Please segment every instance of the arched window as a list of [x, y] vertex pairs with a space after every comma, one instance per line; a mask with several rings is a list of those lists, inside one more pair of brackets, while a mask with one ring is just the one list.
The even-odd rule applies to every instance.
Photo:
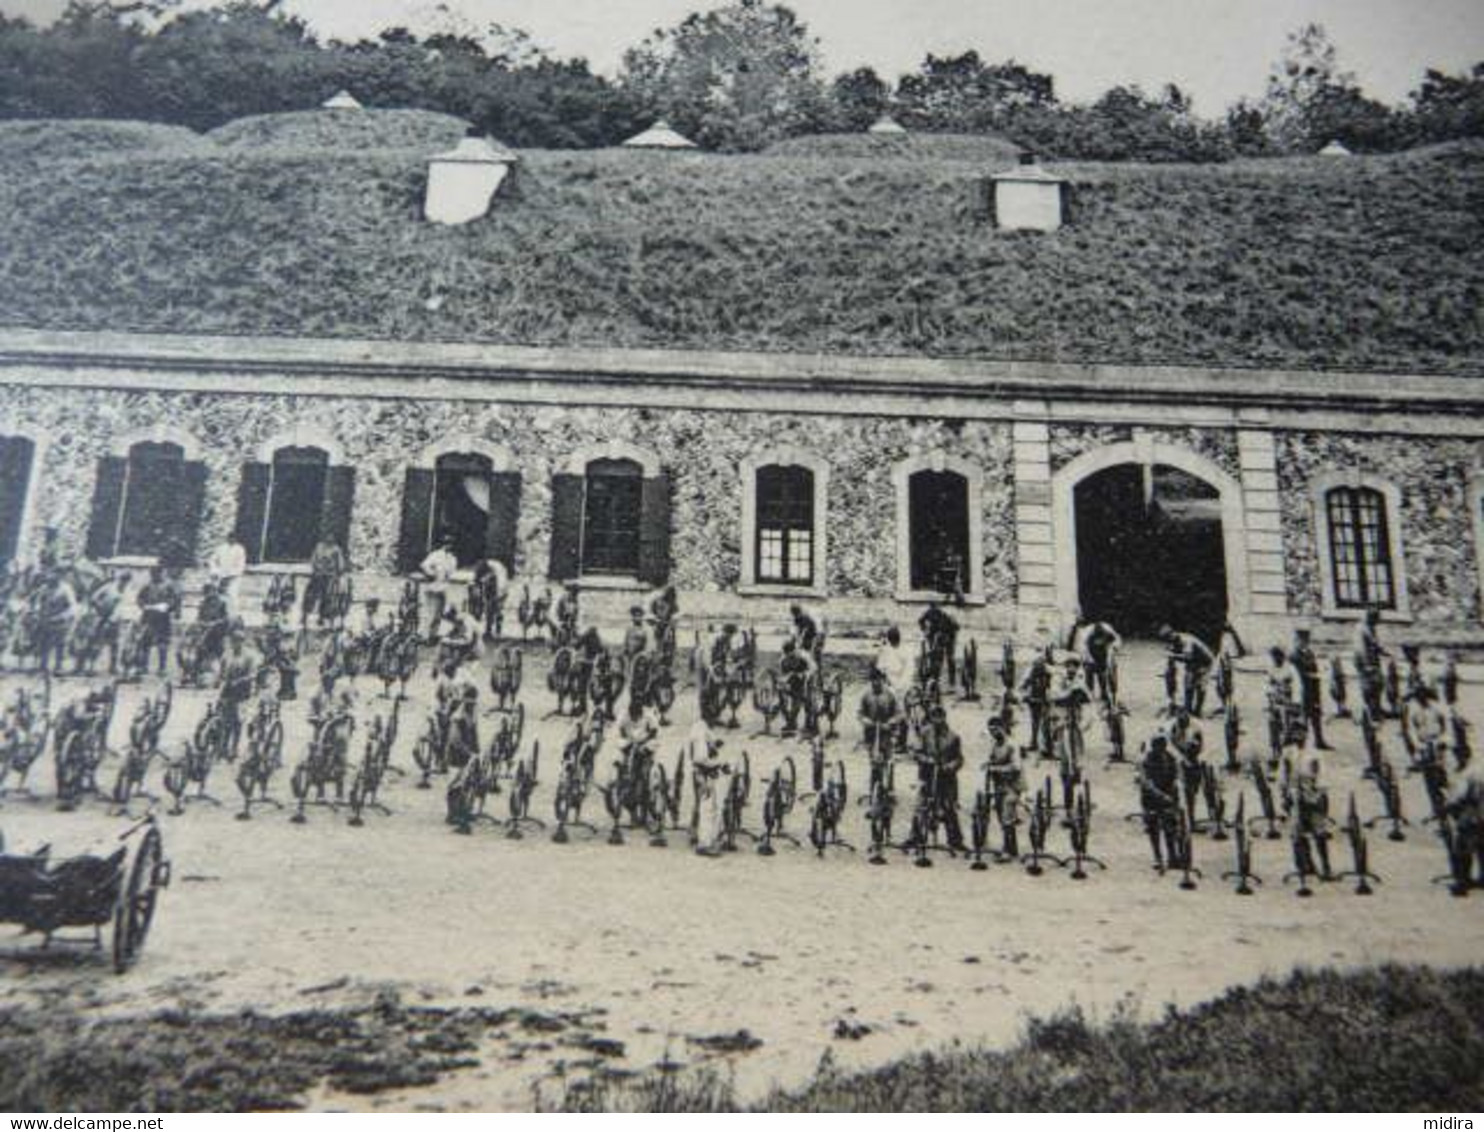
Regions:
[[300, 564], [309, 562], [318, 543], [325, 538], [348, 550], [351, 511], [354, 499], [355, 469], [333, 463], [331, 452], [319, 445], [288, 443], [274, 448], [266, 461], [244, 464], [239, 490], [235, 537], [246, 549], [250, 563]]
[[636, 462], [626, 459], [598, 459], [587, 464], [585, 475], [585, 494], [582, 530], [582, 570], [588, 574], [637, 575], [639, 570], [642, 506], [642, 470]]
[[189, 566], [196, 560], [196, 546], [205, 500], [206, 466], [201, 461], [187, 461], [185, 445], [169, 439], [144, 439], [127, 447], [126, 455], [105, 457], [99, 460], [88, 537], [88, 555], [95, 559], [139, 558], [176, 566]]
[[777, 583], [809, 586], [813, 584], [814, 504], [813, 473], [805, 467], [773, 465], [759, 469], [756, 478], [757, 509], [756, 544], [757, 581], [764, 584]]
[[653, 455], [627, 444], [611, 442], [580, 451], [552, 481], [552, 526], [550, 576], [559, 580], [598, 577], [658, 586], [668, 582], [670, 570], [670, 479]]
[[417, 465], [407, 469], [404, 483], [398, 565], [403, 574], [416, 570], [431, 550], [447, 541], [461, 569], [484, 559], [499, 560], [514, 574], [522, 477], [519, 472], [506, 470], [510, 456], [495, 446], [480, 444], [425, 453]]
[[1362, 485], [1330, 488], [1324, 495], [1324, 512], [1327, 532], [1333, 604], [1338, 609], [1366, 609], [1395, 610], [1399, 607], [1391, 528], [1392, 523], [1385, 494], [1376, 488]]
[[742, 552], [741, 589], [745, 592], [773, 593], [801, 589], [821, 594], [826, 582], [826, 512], [829, 465], [806, 451], [788, 448], [764, 452], [742, 464]]
[[938, 452], [903, 460], [892, 469], [897, 501], [897, 597], [903, 600], [943, 600], [983, 602], [983, 569], [981, 539], [980, 473], [976, 465]]
[[0, 563], [13, 561], [18, 554], [32, 480], [35, 455], [35, 444], [31, 439], [21, 436], [0, 436]]

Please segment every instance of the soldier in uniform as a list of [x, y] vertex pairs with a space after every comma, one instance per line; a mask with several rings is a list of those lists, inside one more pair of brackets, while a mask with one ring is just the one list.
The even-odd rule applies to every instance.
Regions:
[[246, 646], [246, 633], [240, 623], [233, 623], [228, 636], [227, 650], [222, 662], [220, 703], [223, 721], [227, 729], [227, 756], [229, 760], [236, 760], [242, 729], [242, 706], [252, 697], [258, 681], [259, 660]]
[[1178, 867], [1181, 862], [1181, 849], [1177, 836], [1180, 770], [1179, 762], [1171, 751], [1167, 736], [1156, 732], [1147, 742], [1138, 774], [1141, 804], [1146, 832], [1153, 855], [1155, 868], [1162, 874], [1167, 867]]
[[38, 671], [62, 676], [68, 636], [77, 612], [77, 599], [63, 572], [57, 569], [51, 573], [40, 594], [36, 608]]
[[331, 620], [335, 612], [331, 607], [331, 600], [339, 590], [342, 578], [349, 572], [349, 564], [344, 550], [332, 539], [327, 537], [319, 540], [312, 553], [310, 564], [311, 573], [305, 589], [301, 617], [301, 625], [307, 624], [311, 614], [315, 614], [319, 625], [323, 627]]
[[886, 686], [885, 679], [880, 670], [873, 667], [869, 675], [869, 689], [862, 697], [857, 714], [862, 726], [863, 737], [870, 759], [870, 785], [874, 789], [885, 774], [885, 767], [900, 744], [904, 724], [896, 698]]
[[1050, 758], [1052, 751], [1049, 708], [1053, 678], [1049, 647], [1034, 654], [1020, 685], [1020, 694], [1029, 711], [1030, 717], [1031, 747], [1044, 758]]
[[650, 636], [645, 623], [645, 609], [639, 605], [633, 605], [629, 610], [631, 619], [623, 640], [622, 651], [626, 666], [631, 665], [634, 659], [650, 649]]
[[1484, 887], [1484, 776], [1477, 767], [1467, 768], [1447, 805], [1447, 816], [1453, 821], [1452, 884], [1449, 889], [1454, 896], [1465, 897], [1472, 887]]
[[197, 609], [196, 623], [200, 628], [200, 664], [204, 665], [220, 657], [223, 652], [230, 619], [227, 603], [222, 594], [219, 584], [207, 582]]
[[919, 619], [919, 625], [926, 647], [928, 662], [925, 677], [938, 682], [946, 665], [950, 686], [957, 683], [956, 639], [959, 629], [958, 622], [935, 602], [931, 602]]
[[91, 594], [88, 601], [97, 619], [96, 640], [99, 653], [106, 647], [109, 655], [109, 674], [116, 674], [121, 632], [119, 612], [132, 576], [126, 571], [115, 576], [105, 578]]
[[[784, 724], [781, 733], [784, 737], [798, 733], [798, 722], [800, 710], [806, 706], [806, 686], [811, 667], [807, 654], [800, 650], [793, 639], [784, 640], [779, 666]], [[806, 718], [806, 732], [810, 729]]]
[[1333, 749], [1325, 739], [1323, 731], [1323, 707], [1322, 680], [1319, 657], [1312, 644], [1310, 629], [1300, 628], [1295, 631], [1294, 642], [1291, 651], [1291, 661], [1298, 678], [1300, 708], [1304, 722], [1304, 728], [1300, 742], [1301, 747], [1307, 745], [1308, 737], [1312, 733], [1316, 749], [1323, 750]]
[[565, 584], [561, 594], [557, 600], [553, 615], [556, 628], [556, 639], [558, 644], [570, 644], [577, 639], [579, 616], [579, 591], [576, 583], [570, 581]]
[[940, 704], [930, 708], [928, 726], [924, 729], [921, 749], [917, 755], [919, 775], [919, 801], [907, 847], [917, 848], [930, 842], [939, 823], [945, 827], [949, 848], [955, 852], [966, 851], [957, 812], [958, 798], [958, 774], [964, 763], [961, 741], [948, 724], [945, 711]]
[[1320, 865], [1320, 877], [1325, 881], [1333, 879], [1328, 849], [1328, 845], [1332, 835], [1329, 828], [1329, 800], [1327, 792], [1320, 783], [1320, 764], [1317, 758], [1306, 759], [1297, 776], [1295, 798], [1295, 839], [1307, 839]]
[[1000, 856], [1012, 860], [1019, 857], [1018, 838], [1021, 799], [1025, 792], [1025, 780], [1019, 752], [1007, 736], [1003, 721], [998, 717], [991, 717], [986, 725], [990, 740], [990, 748], [985, 765], [986, 780], [990, 793], [993, 816], [1000, 826], [1002, 838]]
[[817, 623], [799, 604], [795, 603], [790, 605], [790, 614], [793, 625], [793, 640], [798, 650], [808, 657], [815, 657], [821, 643]]
[[1289, 743], [1290, 722], [1299, 707], [1295, 694], [1301, 686], [1302, 678], [1297, 668], [1289, 662], [1288, 656], [1280, 646], [1274, 646], [1269, 650], [1270, 666], [1266, 675], [1265, 697], [1269, 731], [1270, 763], [1276, 765]]
[[1205, 643], [1192, 634], [1177, 631], [1167, 625], [1160, 628], [1159, 637], [1165, 643], [1172, 658], [1183, 667], [1184, 677], [1181, 703], [1186, 712], [1196, 716], [1203, 714], [1208, 675], [1215, 662], [1215, 656]]
[[291, 654], [289, 643], [290, 634], [283, 623], [281, 615], [275, 614], [264, 627], [261, 642], [264, 669], [276, 672], [278, 679], [278, 696], [280, 700], [291, 701], [297, 699], [297, 664]]
[[1353, 657], [1365, 707], [1374, 722], [1383, 719], [1383, 703], [1384, 681], [1383, 662], [1387, 653], [1380, 640], [1379, 633], [1380, 614], [1375, 608], [1365, 610], [1364, 618], [1357, 629]]
[[1113, 690], [1111, 684], [1112, 659], [1122, 644], [1121, 636], [1106, 622], [1090, 620], [1079, 611], [1067, 646], [1081, 655], [1084, 669], [1090, 690], [1108, 707], [1113, 706]]
[[509, 584], [508, 574], [503, 563], [495, 558], [477, 562], [474, 567], [472, 580], [469, 591], [469, 611], [477, 620], [482, 622], [484, 640], [493, 642], [499, 638], [503, 631], [503, 612]]

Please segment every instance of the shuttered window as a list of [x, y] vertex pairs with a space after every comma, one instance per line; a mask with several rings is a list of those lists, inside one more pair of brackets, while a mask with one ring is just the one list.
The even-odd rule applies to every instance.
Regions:
[[1383, 492], [1367, 487], [1340, 487], [1329, 490], [1325, 496], [1335, 604], [1338, 608], [1395, 610], [1397, 605], [1394, 565], [1391, 556], [1390, 520]]
[[204, 507], [206, 468], [201, 461], [186, 461], [184, 447], [169, 441], [142, 441], [131, 446], [126, 457], [104, 457], [98, 461], [87, 543], [88, 555], [93, 558], [136, 557], [155, 559], [166, 565], [186, 567], [195, 564], [200, 523]]
[[263, 556], [267, 561], [281, 563], [309, 562], [320, 536], [320, 526], [325, 506], [330, 460], [328, 453], [316, 447], [283, 447], [273, 454], [263, 541]]
[[34, 444], [28, 437], [0, 436], [0, 562], [9, 562], [17, 556], [31, 478], [33, 473]]
[[643, 509], [643, 472], [638, 464], [629, 460], [598, 459], [589, 463], [586, 468], [582, 548], [582, 568], [585, 573], [627, 575], [638, 575], [640, 561], [640, 534]]

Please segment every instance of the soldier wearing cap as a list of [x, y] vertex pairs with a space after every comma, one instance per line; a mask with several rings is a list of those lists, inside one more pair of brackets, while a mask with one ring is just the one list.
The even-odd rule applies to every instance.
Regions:
[[259, 660], [246, 646], [246, 632], [241, 622], [232, 622], [227, 633], [227, 649], [222, 661], [220, 705], [228, 734], [228, 748], [231, 758], [236, 758], [242, 727], [241, 708], [251, 697], [258, 681]]
[[1324, 881], [1333, 879], [1327, 843], [1331, 840], [1328, 793], [1320, 783], [1320, 762], [1316, 757], [1304, 760], [1296, 777], [1294, 838], [1308, 840], [1320, 864], [1320, 876]]
[[1003, 720], [997, 716], [992, 716], [985, 725], [991, 742], [984, 768], [995, 819], [1000, 825], [1002, 837], [1001, 856], [1010, 859], [1018, 858], [1018, 827], [1020, 815], [1020, 802], [1025, 790], [1024, 774], [1017, 748], [1008, 738]]
[[896, 698], [886, 686], [884, 675], [874, 666], [869, 672], [869, 689], [863, 695], [856, 714], [862, 725], [863, 739], [870, 758], [870, 784], [873, 789], [884, 776], [885, 768], [898, 744], [901, 732], [902, 720]]
[[1052, 751], [1049, 707], [1053, 680], [1050, 645], [1043, 650], [1035, 653], [1020, 684], [1021, 697], [1028, 707], [1030, 717], [1031, 745], [1043, 758], [1050, 758]]
[[[800, 710], [807, 707], [806, 685], [811, 667], [809, 660], [792, 639], [783, 641], [783, 651], [779, 663], [784, 723], [781, 734], [786, 737], [798, 733], [798, 721]], [[813, 731], [812, 722], [806, 714], [805, 729], [807, 734]]]
[[1363, 619], [1356, 632], [1353, 658], [1362, 692], [1363, 702], [1373, 721], [1384, 719], [1382, 704], [1384, 685], [1383, 661], [1388, 651], [1382, 646], [1379, 635], [1380, 613], [1374, 607], [1365, 611]]
[[919, 627], [922, 633], [926, 649], [928, 671], [923, 675], [935, 681], [940, 679], [945, 663], [950, 685], [957, 684], [957, 669], [955, 653], [957, 636], [959, 629], [958, 622], [935, 602], [929, 602], [928, 606], [919, 619]]
[[576, 582], [568, 581], [564, 585], [553, 612], [553, 617], [556, 628], [556, 639], [558, 644], [570, 644], [576, 639], [579, 620], [579, 592]]
[[1181, 849], [1177, 835], [1180, 769], [1178, 761], [1170, 749], [1168, 738], [1161, 732], [1149, 737], [1138, 773], [1141, 805], [1145, 827], [1153, 855], [1155, 868], [1162, 874], [1167, 867], [1178, 867], [1181, 859]]
[[1215, 656], [1209, 647], [1193, 634], [1177, 631], [1166, 624], [1159, 629], [1159, 637], [1166, 645], [1170, 656], [1175, 662], [1183, 666], [1184, 678], [1181, 701], [1185, 711], [1198, 717], [1204, 709], [1207, 676], [1215, 663]]
[[940, 822], [945, 828], [950, 849], [956, 852], [966, 851], [957, 812], [958, 798], [958, 773], [964, 762], [961, 741], [948, 725], [946, 713], [941, 705], [935, 705], [929, 710], [928, 723], [922, 737], [922, 747], [917, 756], [919, 775], [919, 801], [908, 846], [914, 848], [927, 844]]
[[1289, 659], [1298, 676], [1299, 704], [1304, 724], [1300, 745], [1305, 746], [1311, 731], [1317, 750], [1332, 749], [1325, 739], [1323, 731], [1323, 710], [1322, 681], [1319, 657], [1312, 643], [1310, 629], [1297, 628]]

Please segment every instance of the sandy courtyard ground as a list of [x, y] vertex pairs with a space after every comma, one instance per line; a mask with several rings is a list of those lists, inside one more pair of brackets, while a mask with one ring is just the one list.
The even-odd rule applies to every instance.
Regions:
[[[589, 1073], [599, 1060], [574, 1037], [599, 1035], [624, 1047], [604, 1064], [623, 1069], [721, 1059], [745, 1097], [805, 1079], [827, 1052], [842, 1066], [864, 1066], [955, 1041], [1006, 1044], [1027, 1016], [1076, 1002], [1100, 1018], [1130, 997], [1144, 1015], [1214, 997], [1227, 987], [1302, 964], [1352, 966], [1394, 960], [1449, 965], [1478, 962], [1484, 937], [1484, 897], [1456, 901], [1431, 880], [1445, 868], [1439, 840], [1417, 824], [1400, 845], [1372, 832], [1372, 864], [1385, 881], [1368, 900], [1340, 882], [1302, 901], [1279, 878], [1290, 866], [1287, 841], [1253, 843], [1264, 885], [1253, 898], [1237, 898], [1219, 874], [1232, 866], [1231, 844], [1197, 838], [1196, 857], [1206, 876], [1194, 893], [1150, 871], [1146, 839], [1124, 816], [1137, 808], [1130, 767], [1104, 767], [1105, 737], [1094, 723], [1088, 762], [1096, 805], [1091, 848], [1109, 867], [1080, 884], [1056, 868], [1038, 879], [1009, 864], [978, 873], [945, 856], [921, 871], [897, 853], [886, 867], [870, 868], [859, 854], [782, 847], [771, 860], [744, 850], [714, 861], [692, 855], [678, 834], [661, 850], [632, 835], [622, 848], [579, 834], [566, 846], [539, 832], [516, 841], [487, 826], [461, 838], [444, 825], [442, 781], [426, 792], [394, 779], [384, 794], [394, 813], [351, 829], [343, 812], [314, 811], [303, 827], [270, 810], [238, 823], [230, 769], [218, 767], [211, 786], [226, 804], [161, 819], [174, 874], [140, 965], [118, 978], [102, 963], [38, 959], [27, 942], [0, 942], [0, 1002], [20, 1006], [62, 1001], [115, 1015], [180, 1009], [287, 1011], [365, 1002], [390, 987], [409, 1003], [521, 1007], [582, 1018], [564, 1036], [491, 1038], [476, 1067], [427, 1088], [363, 1098], [320, 1092], [316, 1107], [527, 1108], [537, 1084], [552, 1094], [563, 1074]], [[98, 845], [122, 825], [99, 800], [63, 815], [46, 798], [4, 800], [0, 825], [12, 850], [53, 842], [58, 852]], [[551, 717], [539, 651], [530, 654], [523, 693], [544, 758], [533, 814], [549, 819], [556, 758], [568, 721]], [[1358, 729], [1341, 720], [1326, 778], [1340, 816], [1353, 789], [1365, 818], [1378, 813], [1377, 791], [1362, 778]], [[727, 747], [751, 752], [757, 780], [747, 820], [760, 823], [761, 779], [786, 752], [807, 765], [804, 744], [754, 736], [761, 720], [749, 710]], [[1156, 655], [1146, 648], [1125, 663], [1131, 747], [1148, 734], [1158, 691]], [[867, 777], [853, 717], [858, 687], [847, 689], [846, 727], [830, 749], [847, 759], [854, 791]], [[983, 705], [956, 703], [949, 714], [976, 769], [983, 750]], [[164, 744], [173, 756], [202, 709], [204, 692], [180, 696]], [[427, 687], [415, 684], [394, 762], [407, 769]], [[1260, 732], [1261, 673], [1249, 669], [1238, 681], [1249, 731]], [[693, 694], [684, 694], [660, 748], [670, 762], [691, 722]], [[695, 1041], [746, 1029], [763, 1043], [747, 1053], [718, 1053]], [[304, 751], [303, 705], [292, 705], [288, 760]], [[1416, 823], [1427, 810], [1419, 781], [1404, 782], [1406, 811]], [[845, 834], [864, 849], [866, 826], [853, 796]], [[118, 743], [140, 690], [125, 688], [114, 728]], [[912, 775], [899, 775], [898, 826], [904, 829]], [[51, 756], [32, 770], [33, 786], [50, 795]], [[1400, 768], [1406, 758], [1392, 726], [1386, 750]], [[1465, 688], [1465, 713], [1478, 719], [1479, 689]], [[1220, 756], [1219, 720], [1207, 722], [1207, 745]], [[794, 810], [791, 829], [807, 831], [808, 801]], [[361, 696], [369, 711], [385, 707], [368, 684]], [[977, 776], [965, 770], [960, 795], [967, 805]], [[1054, 829], [1052, 850], [1067, 853], [1066, 831]], [[1349, 867], [1348, 851], [1335, 843], [1336, 868]], [[288, 798], [286, 770], [273, 793]]]

